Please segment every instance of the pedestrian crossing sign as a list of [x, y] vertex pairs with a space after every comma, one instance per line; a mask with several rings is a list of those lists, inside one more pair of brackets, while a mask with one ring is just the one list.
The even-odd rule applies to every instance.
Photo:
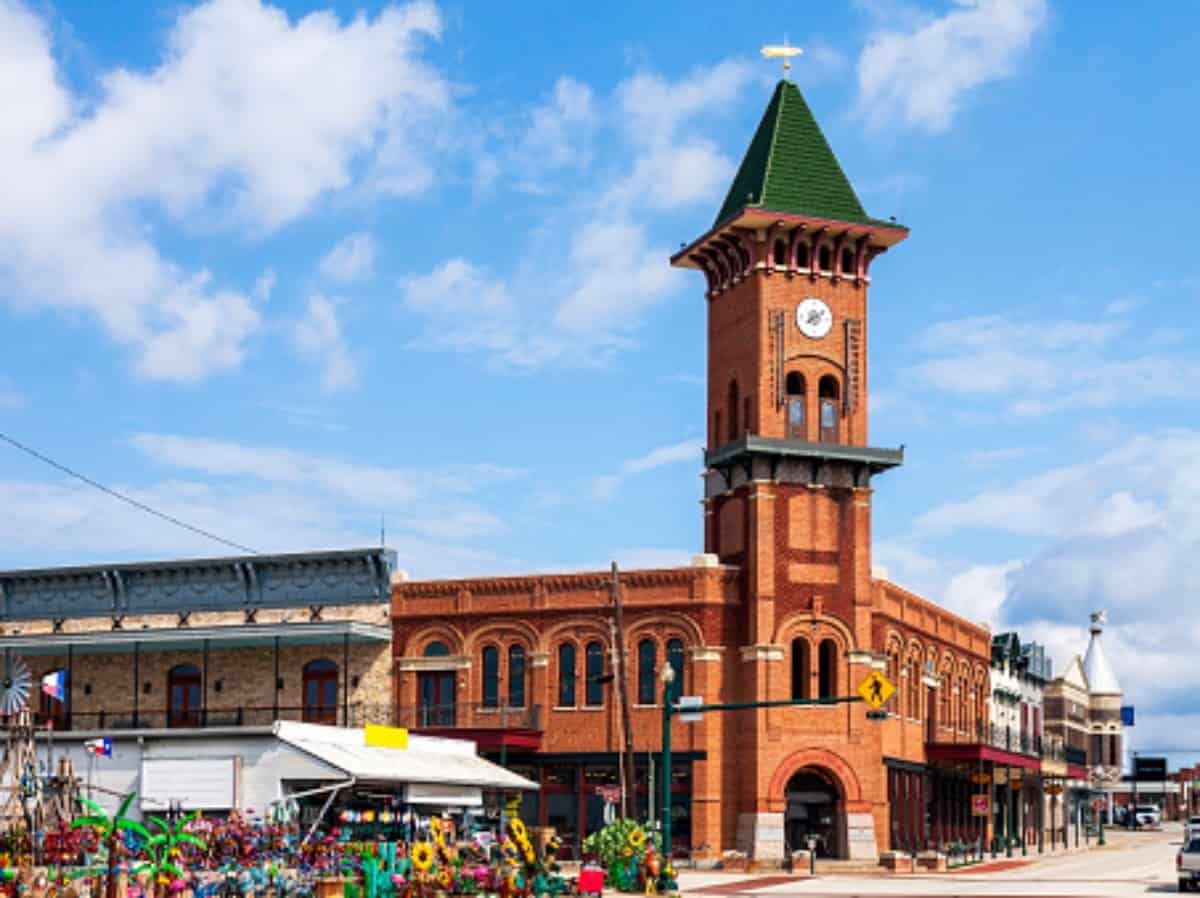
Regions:
[[872, 671], [862, 682], [857, 689], [858, 693], [873, 710], [879, 710], [895, 693], [895, 687], [880, 671]]

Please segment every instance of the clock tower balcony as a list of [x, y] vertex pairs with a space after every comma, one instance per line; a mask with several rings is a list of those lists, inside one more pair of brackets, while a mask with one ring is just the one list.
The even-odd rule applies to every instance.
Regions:
[[892, 449], [747, 435], [705, 452], [706, 480], [705, 496], [709, 499], [752, 481], [767, 481], [812, 486], [868, 488], [872, 476], [903, 464], [904, 446]]

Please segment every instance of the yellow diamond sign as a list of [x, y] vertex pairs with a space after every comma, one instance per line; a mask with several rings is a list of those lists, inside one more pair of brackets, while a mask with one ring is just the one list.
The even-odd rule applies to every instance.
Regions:
[[858, 693], [873, 710], [879, 710], [895, 693], [895, 687], [883, 674], [877, 671], [872, 671], [862, 682], [857, 689]]

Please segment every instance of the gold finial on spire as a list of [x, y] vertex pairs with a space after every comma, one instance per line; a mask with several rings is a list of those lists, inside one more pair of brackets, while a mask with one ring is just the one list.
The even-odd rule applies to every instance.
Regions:
[[765, 45], [760, 51], [762, 56], [769, 59], [780, 58], [784, 60], [783, 65], [784, 77], [786, 78], [791, 68], [791, 58], [802, 54], [802, 49], [791, 45], [785, 36], [784, 44], [772, 45]]

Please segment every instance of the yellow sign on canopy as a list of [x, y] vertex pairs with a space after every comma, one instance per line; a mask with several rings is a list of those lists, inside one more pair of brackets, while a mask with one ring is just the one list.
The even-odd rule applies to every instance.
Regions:
[[873, 710], [879, 710], [895, 694], [895, 687], [880, 671], [872, 671], [862, 682], [857, 689], [858, 693]]
[[402, 749], [408, 749], [408, 729], [391, 727], [367, 723], [365, 727], [365, 745], [369, 746]]

